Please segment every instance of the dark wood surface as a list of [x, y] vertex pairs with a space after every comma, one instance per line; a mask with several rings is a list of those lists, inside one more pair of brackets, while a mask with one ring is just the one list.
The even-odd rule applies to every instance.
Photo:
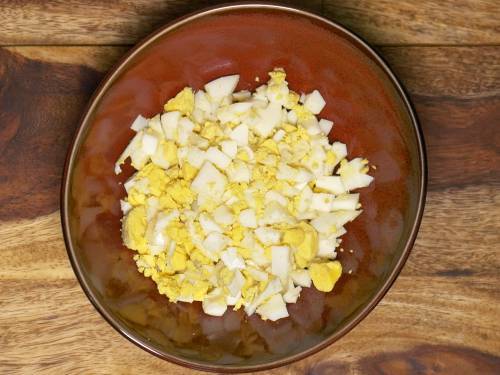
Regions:
[[[429, 160], [429, 191], [423, 223], [415, 247], [400, 277], [378, 307], [356, 328], [338, 342], [308, 359], [268, 372], [274, 374], [405, 374], [422, 373], [445, 374], [491, 374], [500, 372], [500, 142], [500, 4], [499, 0], [413, 1], [328, 0], [307, 2], [306, 6], [356, 30], [377, 48], [405, 85], [414, 104], [424, 132]], [[99, 1], [6, 1], [0, 2], [0, 200], [0, 373], [187, 374], [188, 370], [152, 357], [121, 337], [96, 312], [79, 287], [66, 256], [59, 220], [59, 190], [65, 153], [86, 102], [109, 67], [139, 39], [158, 26], [184, 13], [214, 1], [114, 1], [105, 6]]]

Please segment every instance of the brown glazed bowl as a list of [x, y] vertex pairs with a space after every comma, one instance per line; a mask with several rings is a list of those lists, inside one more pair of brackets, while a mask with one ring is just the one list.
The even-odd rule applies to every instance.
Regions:
[[[62, 222], [69, 258], [85, 293], [96, 308], [111, 325], [129, 340], [158, 357], [193, 368], [213, 371], [236, 372], [266, 369], [286, 364], [305, 357], [336, 341], [354, 327], [375, 307], [394, 281], [408, 256], [416, 236], [425, 200], [426, 174], [423, 142], [414, 113], [399, 83], [381, 58], [359, 38], [335, 23], [313, 14], [285, 6], [247, 3], [221, 6], [190, 15], [167, 25], [144, 40], [124, 57], [100, 85], [85, 112], [68, 156], [62, 191]], [[361, 190], [363, 214], [348, 226], [339, 258], [346, 271], [332, 292], [325, 294], [311, 288], [304, 288], [297, 303], [289, 306], [290, 317], [275, 322], [263, 321], [256, 315], [247, 318], [243, 312], [228, 310], [222, 318], [204, 315], [199, 304], [171, 303], [157, 291], [153, 282], [139, 274], [133, 261], [133, 252], [123, 246], [120, 235], [120, 200], [125, 194], [122, 184], [133, 172], [129, 166], [120, 176], [114, 175], [114, 163], [134, 133], [128, 127], [137, 115], [151, 116], [161, 111], [163, 103], [186, 85], [199, 89], [206, 82], [220, 76], [239, 73], [241, 77], [238, 89], [254, 89], [256, 75], [263, 81], [273, 67], [285, 67], [291, 89], [304, 93], [318, 88], [328, 103], [321, 116], [335, 122], [331, 137], [348, 144], [349, 157], [364, 155], [378, 168], [370, 173], [376, 178], [370, 187]]]

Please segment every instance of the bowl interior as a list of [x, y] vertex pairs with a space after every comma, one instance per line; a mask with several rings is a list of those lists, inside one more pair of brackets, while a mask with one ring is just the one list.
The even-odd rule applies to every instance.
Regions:
[[[382, 293], [406, 254], [406, 246], [418, 216], [422, 175], [417, 137], [410, 113], [394, 83], [381, 64], [364, 45], [340, 29], [320, 19], [284, 9], [228, 8], [193, 18], [172, 29], [164, 29], [125, 60], [96, 95], [79, 131], [69, 162], [65, 188], [65, 222], [69, 251], [75, 270], [91, 300], [111, 323], [132, 340], [156, 354], [177, 362], [210, 369], [225, 367], [237, 369], [280, 363], [345, 333]], [[132, 259], [134, 253], [123, 246], [121, 240], [119, 199], [125, 195], [122, 183], [132, 174], [130, 166], [119, 176], [114, 175], [114, 162], [134, 134], [128, 127], [137, 115], [151, 116], [160, 111], [164, 102], [186, 85], [199, 89], [207, 81], [223, 75], [239, 73], [241, 77], [238, 89], [253, 89], [267, 78], [266, 73], [276, 67], [285, 67], [290, 88], [301, 93], [319, 89], [328, 103], [321, 116], [336, 122], [330, 138], [347, 143], [349, 158], [365, 155], [377, 169], [370, 172], [376, 179], [371, 186], [360, 191], [364, 211], [356, 221], [347, 225], [348, 232], [343, 238], [344, 252], [338, 256], [346, 271], [332, 293], [324, 294], [312, 289], [304, 289], [297, 304], [289, 305], [290, 317], [273, 323], [263, 321], [257, 316], [245, 317], [244, 312], [228, 310], [221, 319], [204, 315], [199, 304], [171, 303], [157, 292], [153, 282], [139, 274]]]

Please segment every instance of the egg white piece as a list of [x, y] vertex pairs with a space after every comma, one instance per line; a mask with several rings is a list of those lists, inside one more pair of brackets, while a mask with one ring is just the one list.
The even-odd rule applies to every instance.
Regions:
[[275, 294], [265, 303], [261, 305], [257, 308], [257, 313], [264, 319], [268, 319], [272, 321], [275, 321], [289, 316], [286, 306], [285, 302], [280, 294]]
[[227, 168], [231, 162], [231, 159], [224, 153], [217, 148], [215, 147], [211, 147], [206, 151], [205, 156], [206, 160], [210, 161], [211, 162], [218, 167], [218, 168], [223, 170]]
[[312, 283], [309, 273], [307, 270], [293, 270], [290, 275], [292, 280], [293, 280], [294, 284], [303, 287], [310, 287]]
[[209, 161], [205, 161], [194, 179], [191, 184], [191, 189], [197, 193], [208, 192], [215, 195], [223, 195], [227, 181], [226, 177], [215, 167]]
[[279, 244], [280, 242], [281, 236], [281, 232], [280, 231], [270, 227], [260, 227], [255, 230], [255, 234], [258, 240], [263, 244], [267, 246], [272, 245]]
[[326, 103], [320, 92], [318, 90], [314, 90], [314, 91], [307, 95], [306, 96], [304, 102], [304, 106], [308, 109], [314, 114], [316, 115], [320, 113], [324, 107], [325, 107]]
[[289, 246], [271, 246], [272, 257], [271, 268], [271, 273], [276, 276], [279, 277], [282, 283], [286, 283], [287, 279], [288, 279], [291, 266], [290, 263], [290, 258], [291, 252]]
[[322, 132], [326, 135], [328, 135], [333, 127], [333, 121], [328, 120], [324, 119], [320, 119], [318, 124]]
[[230, 139], [234, 141], [240, 146], [244, 146], [248, 145], [248, 126], [244, 124], [241, 124], [232, 130], [230, 134]]
[[281, 105], [277, 103], [269, 103], [265, 109], [258, 109], [257, 112], [259, 117], [259, 121], [254, 125], [254, 130], [256, 134], [262, 137], [268, 137], [272, 133], [276, 126], [280, 123], [281, 117]]
[[286, 291], [283, 295], [283, 298], [284, 302], [289, 303], [296, 303], [300, 295], [300, 293], [302, 289], [300, 286], [295, 286], [293, 281], [290, 277], [288, 280], [288, 287]]
[[212, 258], [214, 255], [218, 255], [219, 252], [225, 248], [230, 241], [227, 237], [218, 232], [210, 232], [203, 241], [202, 245], [204, 249], [210, 253]]
[[221, 142], [221, 148], [222, 152], [226, 154], [231, 160], [235, 158], [237, 151], [238, 145], [236, 141], [228, 140]]
[[333, 151], [336, 156], [338, 160], [340, 160], [344, 159], [347, 155], [347, 146], [344, 144], [340, 142], [334, 142], [331, 146], [331, 150]]
[[256, 214], [254, 209], [249, 208], [244, 210], [240, 212], [239, 217], [240, 224], [244, 227], [252, 228], [256, 228], [257, 226], [257, 219]]
[[341, 177], [337, 176], [323, 176], [316, 179], [315, 184], [317, 188], [322, 189], [333, 194], [341, 194], [346, 192], [346, 188]]
[[186, 156], [186, 161], [191, 165], [196, 168], [200, 168], [207, 159], [206, 156], [206, 152], [196, 147], [189, 147], [187, 150]]
[[332, 205], [331, 208], [333, 211], [344, 210], [352, 211], [357, 209], [358, 208], [359, 200], [359, 193], [354, 193], [352, 194], [347, 194], [339, 196], [333, 199]]
[[177, 136], [177, 129], [179, 121], [181, 117], [181, 113], [177, 111], [173, 111], [171, 112], [166, 112], [161, 115], [161, 123], [164, 134], [167, 140], [175, 140]]
[[245, 307], [245, 311], [249, 316], [253, 314], [259, 305], [260, 305], [267, 299], [273, 295], [280, 293], [283, 289], [282, 284], [278, 278], [273, 278], [267, 285], [263, 292], [258, 295], [251, 304]]
[[204, 312], [209, 315], [216, 316], [222, 316], [227, 309], [227, 305], [225, 301], [224, 295], [220, 289], [215, 289], [208, 295], [206, 296], [202, 302], [202, 307]]
[[[242, 269], [246, 269], [245, 263], [242, 257], [238, 255], [237, 249], [234, 247], [228, 247], [225, 251], [221, 253], [221, 260], [229, 270]], [[238, 281], [238, 285], [242, 284], [239, 289], [233, 293], [230, 294], [234, 295], [241, 290], [241, 286], [246, 281], [243, 279], [242, 281]], [[238, 272], [239, 277], [241, 278], [241, 273]]]
[[223, 231], [221, 227], [211, 218], [209, 214], [205, 213], [201, 213], [199, 216], [199, 222], [204, 233], [207, 235], [213, 232], [216, 232], [223, 233]]
[[145, 128], [148, 124], [148, 119], [147, 119], [141, 115], [138, 115], [133, 122], [130, 127], [130, 128], [136, 132], [137, 132]]
[[343, 184], [348, 191], [359, 188], [367, 187], [373, 181], [373, 177], [363, 172], [363, 169], [367, 168], [366, 166], [367, 162], [360, 158], [356, 158], [348, 162], [342, 164], [339, 168], [338, 173], [340, 175]]
[[204, 87], [208, 95], [215, 101], [220, 101], [224, 98], [230, 96], [234, 91], [239, 81], [239, 75], [229, 75], [231, 76], [226, 76], [218, 78], [206, 84]]
[[233, 224], [235, 219], [232, 211], [229, 207], [225, 205], [220, 205], [222, 206], [217, 207], [213, 213], [214, 220], [220, 225], [228, 226]]
[[226, 170], [226, 173], [230, 182], [243, 183], [248, 183], [251, 178], [251, 171], [249, 167], [244, 163], [240, 161], [237, 161], [232, 164], [230, 164]]

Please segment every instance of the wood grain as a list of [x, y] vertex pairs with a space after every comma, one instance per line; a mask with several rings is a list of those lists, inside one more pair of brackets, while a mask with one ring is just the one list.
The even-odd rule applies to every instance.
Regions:
[[42, 61], [45, 63], [57, 63], [81, 65], [85, 67], [91, 68], [99, 72], [106, 72], [132, 47], [126, 46], [34, 46], [12, 46], [10, 47], [5, 47], [4, 50], [20, 55], [29, 59]]
[[477, 185], [466, 188], [450, 188], [438, 193], [431, 193], [427, 196], [425, 219], [422, 224], [411, 258], [405, 268], [404, 274], [410, 276], [433, 276], [460, 277], [464, 276], [472, 278], [479, 276], [499, 277], [500, 259], [498, 255], [498, 245], [500, 241], [499, 223], [496, 216], [500, 210], [498, 206], [500, 202], [500, 184], [489, 186]]
[[500, 94], [479, 99], [461, 100], [454, 98], [430, 98], [418, 96], [412, 96], [427, 142], [430, 181], [428, 186], [432, 189], [438, 189], [449, 185], [458, 186], [482, 183], [496, 183], [500, 181], [500, 135], [498, 131], [500, 124]]
[[425, 135], [429, 164], [429, 188], [436, 189], [452, 185], [456, 186], [490, 182], [500, 182], [500, 101], [500, 47], [484, 47], [480, 48], [460, 47], [384, 47], [379, 50], [407, 89], [414, 104]]
[[[493, 0], [420, 1], [314, 0], [305, 4], [313, 10], [323, 12], [374, 43], [409, 91], [421, 122], [427, 144], [430, 182], [425, 214], [417, 241], [403, 272], [382, 302], [360, 325], [334, 345], [302, 361], [265, 373], [282, 374], [500, 374], [500, 272], [499, 244], [500, 240], [500, 24], [500, 2]], [[153, 0], [100, 2], [75, 0], [63, 1], [9, 0], [0, 2], [0, 45], [11, 45], [0, 49], [0, 270], [0, 373], [12, 374], [156, 374], [188, 374], [193, 372], [149, 355], [121, 337], [98, 314], [83, 293], [71, 269], [62, 238], [58, 208], [58, 194], [65, 152], [83, 107], [102, 76], [132, 44], [158, 26], [187, 11], [219, 1]]]
[[371, 358], [362, 360], [360, 368], [362, 372], [368, 374], [395, 373], [404, 374], [427, 373], [439, 374], [478, 373], [484, 374], [493, 373], [498, 369], [498, 358], [481, 352], [463, 348], [451, 348], [447, 346], [433, 345], [421, 345], [411, 351], [412, 360], [408, 361], [408, 353], [403, 352], [387, 353], [379, 354]]
[[[0, 16], [0, 22], [3, 26], [0, 30], [0, 45], [39, 45], [56, 44], [60, 45], [133, 44], [157, 28], [176, 18], [185, 14], [204, 7], [231, 2], [226, 0], [172, 0], [168, 1], [160, 0], [141, 0], [137, 1], [123, 0], [116, 0], [112, 2], [112, 6], [105, 2], [97, 0], [83, 1], [79, 0], [59, 1], [52, 1], [48, 2], [35, 0], [7, 0], [2, 2]], [[298, 0], [283, 0], [282, 3], [296, 5], [309, 10], [320, 12], [322, 4], [320, 0], [309, 0], [305, 2]]]
[[[58, 205], [58, 192], [60, 184], [60, 172], [64, 162], [66, 151], [83, 107], [93, 91], [102, 75], [96, 71], [80, 65], [42, 63], [38, 61], [24, 58], [0, 48], [0, 79], [2, 83], [0, 90], [0, 124], [0, 192], [0, 221], [13, 216], [33, 217], [53, 211]], [[29, 194], [30, 198], [29, 206], [26, 199]], [[19, 152], [25, 150], [30, 152]]]
[[[0, 30], [0, 45], [67, 44], [133, 44], [159, 26], [189, 11], [228, 1], [216, 0], [172, 0], [168, 1], [154, 0], [129, 1], [125, 0], [114, 1], [112, 6], [97, 0], [83, 2], [79, 0], [42, 2], [37, 0], [8, 0], [2, 2], [2, 10], [0, 20], [3, 26]], [[376, 1], [370, 0], [310, 0], [305, 2], [297, 0], [284, 0], [283, 2], [318, 12], [350, 28], [373, 44], [500, 44], [500, 19], [492, 15], [500, 13], [500, 3], [495, 0], [454, 0], [438, 1], [426, 0], [417, 2], [410, 0], [397, 1], [387, 0]]]
[[405, 0], [394, 1], [390, 0], [381, 0], [377, 1], [363, 0], [344, 1], [340, 0], [324, 0], [324, 14], [354, 31], [371, 43], [380, 44], [454, 44], [458, 45], [469, 44], [500, 44], [500, 18], [493, 16], [500, 13], [500, 3], [495, 0], [447, 0], [441, 1], [425, 0], [421, 1]]
[[387, 62], [411, 93], [415, 95], [431, 98], [438, 97], [469, 99], [498, 96], [500, 92], [500, 47], [496, 46], [486, 47], [464, 47], [458, 46], [452, 47], [402, 46], [400, 47], [381, 47], [377, 48]]

